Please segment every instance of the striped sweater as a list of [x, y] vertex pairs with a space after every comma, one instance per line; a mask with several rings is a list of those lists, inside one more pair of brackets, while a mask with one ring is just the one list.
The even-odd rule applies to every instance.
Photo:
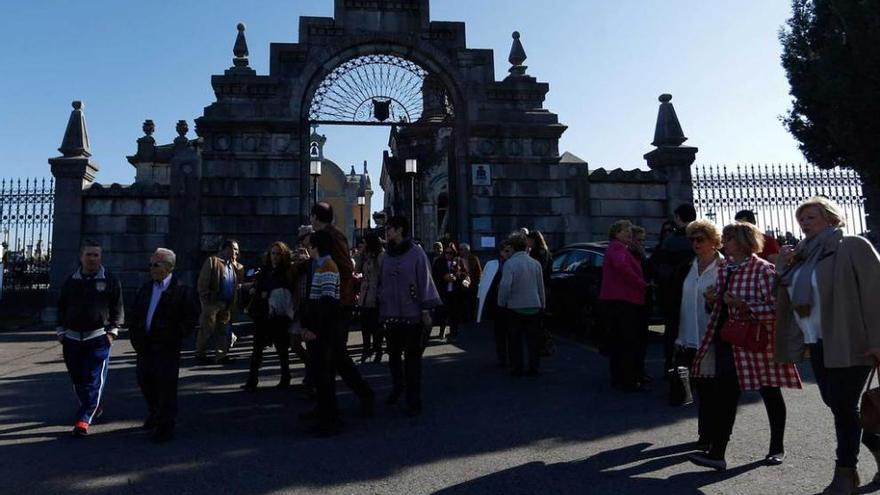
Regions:
[[340, 298], [340, 276], [338, 268], [336, 264], [329, 255], [320, 258], [314, 262], [314, 268], [309, 296], [309, 300], [318, 300], [328, 297], [338, 301]]

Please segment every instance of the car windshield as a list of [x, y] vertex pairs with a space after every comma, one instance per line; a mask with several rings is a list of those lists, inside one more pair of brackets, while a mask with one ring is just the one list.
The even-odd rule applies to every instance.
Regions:
[[556, 273], [571, 273], [591, 267], [601, 268], [603, 263], [604, 255], [600, 252], [595, 251], [582, 248], [570, 248], [566, 250], [556, 254], [553, 259], [551, 272]]
[[564, 263], [562, 264], [561, 271], [568, 272], [573, 272], [578, 270], [583, 264], [588, 264], [592, 254], [588, 251], [582, 250], [575, 250], [570, 252]]
[[563, 251], [563, 252], [556, 254], [553, 259], [551, 267], [551, 272], [557, 272], [561, 271], [564, 262], [570, 251]]

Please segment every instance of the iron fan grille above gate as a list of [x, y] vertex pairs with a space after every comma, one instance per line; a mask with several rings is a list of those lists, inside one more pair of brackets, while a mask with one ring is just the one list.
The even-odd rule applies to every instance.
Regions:
[[393, 55], [363, 55], [350, 60], [335, 68], [321, 83], [315, 93], [309, 113], [309, 119], [314, 122], [384, 123], [391, 124], [425, 121], [444, 121], [453, 114], [446, 90], [438, 80], [418, 64]]

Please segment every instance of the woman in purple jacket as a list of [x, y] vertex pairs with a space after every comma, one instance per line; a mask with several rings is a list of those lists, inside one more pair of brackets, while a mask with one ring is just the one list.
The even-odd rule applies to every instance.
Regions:
[[[431, 269], [426, 253], [410, 239], [409, 220], [401, 216], [394, 216], [386, 223], [386, 237], [388, 248], [380, 270], [377, 297], [380, 321], [386, 325], [390, 369], [393, 387], [386, 403], [390, 405], [396, 404], [402, 394], [406, 392], [407, 412], [411, 417], [421, 414], [422, 408], [420, 389], [421, 383], [421, 360], [432, 324], [430, 310], [440, 304], [440, 298], [431, 276]], [[402, 355], [405, 355], [405, 368], [402, 362]]]

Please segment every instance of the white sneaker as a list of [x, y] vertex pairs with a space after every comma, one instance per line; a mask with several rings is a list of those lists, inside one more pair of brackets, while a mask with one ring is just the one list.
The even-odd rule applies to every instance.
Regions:
[[237, 335], [235, 333], [231, 333], [229, 349], [233, 348], [238, 339]]

